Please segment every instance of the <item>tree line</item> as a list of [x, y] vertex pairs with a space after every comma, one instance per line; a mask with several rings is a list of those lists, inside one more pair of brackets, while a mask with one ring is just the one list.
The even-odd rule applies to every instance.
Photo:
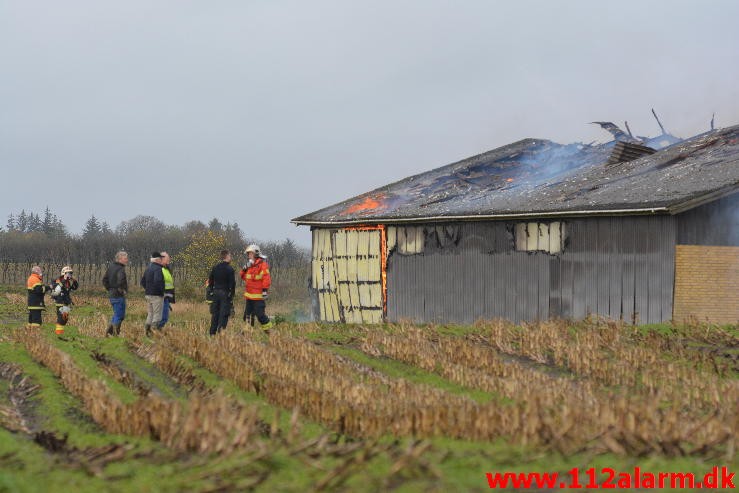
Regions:
[[[153, 216], [140, 215], [123, 221], [114, 228], [93, 214], [86, 222], [80, 234], [72, 234], [61, 220], [48, 207], [40, 214], [23, 210], [18, 213], [11, 213], [4, 228], [0, 227], [0, 263], [28, 263], [47, 262], [63, 264], [103, 264], [111, 261], [118, 250], [126, 250], [132, 262], [147, 263], [152, 251], [165, 250], [175, 257], [188, 246], [195, 237], [209, 231], [223, 237], [226, 248], [239, 254], [246, 244], [255, 240], [247, 237], [237, 223], [223, 223], [216, 218], [206, 223], [196, 220], [189, 221], [180, 226], [167, 224]], [[260, 245], [269, 258], [270, 264], [280, 268], [305, 267], [309, 261], [309, 252], [287, 239], [282, 241], [269, 241]]]

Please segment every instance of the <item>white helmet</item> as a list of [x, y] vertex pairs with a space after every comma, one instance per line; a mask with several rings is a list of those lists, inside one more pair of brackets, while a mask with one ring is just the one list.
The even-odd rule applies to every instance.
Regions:
[[258, 257], [260, 250], [259, 246], [255, 244], [251, 244], [245, 249], [244, 253], [254, 252]]
[[68, 273], [72, 273], [73, 271], [73, 269], [69, 266], [64, 266], [61, 270], [61, 275], [63, 276]]

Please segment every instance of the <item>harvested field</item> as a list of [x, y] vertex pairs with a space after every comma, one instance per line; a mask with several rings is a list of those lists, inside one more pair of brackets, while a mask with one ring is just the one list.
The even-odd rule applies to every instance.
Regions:
[[[1, 462], [24, 465], [13, 474], [0, 473], [0, 489], [9, 482], [33, 485], [26, 463], [53, 449], [51, 468], [61, 482], [80, 474], [124, 490], [148, 481], [165, 491], [239, 491], [371, 491], [399, 489], [406, 491], [478, 490], [486, 486], [485, 472], [502, 470], [559, 471], [596, 466], [705, 472], [709, 465], [735, 465], [739, 423], [739, 384], [736, 361], [737, 337], [736, 327], [689, 326], [640, 328], [597, 320], [579, 323], [549, 322], [518, 326], [490, 321], [469, 327], [396, 325], [376, 327], [281, 323], [268, 336], [236, 320], [218, 337], [206, 336], [206, 307], [194, 302], [178, 303], [171, 326], [148, 339], [139, 325], [143, 305], [133, 301], [120, 338], [105, 338], [106, 305], [91, 296], [61, 339], [48, 328], [29, 330], [12, 323], [3, 325], [0, 373]], [[72, 406], [67, 411], [47, 404], [51, 389]], [[13, 311], [16, 299], [8, 296], [2, 310]], [[76, 437], [72, 419], [85, 423]], [[144, 472], [133, 476], [132, 467]]]

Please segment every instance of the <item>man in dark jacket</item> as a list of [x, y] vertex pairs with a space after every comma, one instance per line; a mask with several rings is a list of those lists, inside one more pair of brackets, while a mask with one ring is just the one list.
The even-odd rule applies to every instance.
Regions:
[[221, 262], [212, 268], [208, 280], [208, 286], [212, 289], [211, 320], [210, 335], [214, 335], [227, 326], [229, 316], [231, 312], [233, 304], [233, 299], [235, 292], [235, 271], [230, 265], [232, 257], [228, 250], [224, 250], [220, 252]]
[[125, 318], [126, 308], [126, 297], [128, 289], [127, 279], [125, 269], [128, 262], [128, 254], [124, 251], [120, 251], [115, 255], [115, 260], [108, 268], [102, 280], [103, 285], [108, 291], [109, 297], [113, 310], [113, 315], [107, 331], [107, 335], [119, 335], [122, 322]]
[[159, 328], [162, 317], [164, 299], [165, 283], [162, 268], [162, 254], [159, 252], [153, 252], [150, 260], [151, 262], [145, 272], [141, 280], [141, 285], [145, 290], [145, 297], [147, 305], [147, 316], [145, 324], [146, 335], [151, 336], [153, 327]]

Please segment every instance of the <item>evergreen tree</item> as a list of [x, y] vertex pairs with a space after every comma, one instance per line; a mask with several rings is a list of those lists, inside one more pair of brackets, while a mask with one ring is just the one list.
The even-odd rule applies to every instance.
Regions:
[[82, 235], [84, 239], [88, 239], [98, 237], [103, 231], [102, 226], [93, 213], [85, 224], [83, 228]]
[[54, 225], [55, 227], [54, 218], [47, 204], [45, 209], [41, 228], [44, 233], [48, 236], [52, 236], [53, 232]]
[[43, 232], [43, 223], [39, 215], [34, 213], [29, 213], [29, 219], [28, 232]]
[[27, 232], [28, 224], [28, 217], [23, 209], [16, 219], [16, 231], [23, 233]]
[[209, 222], [208, 227], [209, 229], [214, 232], [219, 233], [223, 231], [223, 224], [216, 218], [214, 218]]

